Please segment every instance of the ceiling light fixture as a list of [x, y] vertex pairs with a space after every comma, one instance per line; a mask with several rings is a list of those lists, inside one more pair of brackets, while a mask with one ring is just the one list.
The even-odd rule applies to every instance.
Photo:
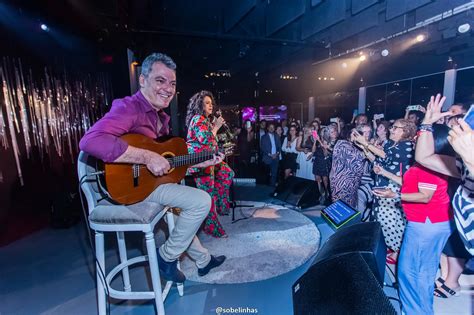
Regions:
[[468, 23], [467, 23], [460, 25], [458, 28], [458, 32], [462, 34], [465, 33], [467, 33], [471, 28], [470, 24]]
[[426, 37], [424, 36], [426, 35], [420, 34], [416, 37], [416, 41], [419, 42], [421, 42], [425, 40]]
[[359, 58], [360, 61], [364, 61], [368, 58], [364, 55], [361, 55]]
[[384, 57], [388, 56], [389, 54], [390, 53], [388, 49], [384, 49], [381, 51], [381, 55]]

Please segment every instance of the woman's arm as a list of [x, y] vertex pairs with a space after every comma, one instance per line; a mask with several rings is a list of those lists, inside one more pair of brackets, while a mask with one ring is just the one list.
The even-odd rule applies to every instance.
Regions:
[[[415, 203], [424, 203], [426, 204], [430, 202], [434, 194], [435, 190], [419, 188], [419, 191], [415, 193], [401, 193], [400, 196], [402, 201], [410, 202]], [[373, 190], [374, 195], [384, 198], [394, 198], [398, 195], [390, 189], [388, 188], [384, 190]]]
[[[434, 140], [432, 132], [428, 131], [422, 131], [419, 135], [416, 146], [415, 156], [415, 160], [422, 165], [432, 170], [449, 176], [459, 178], [460, 176], [459, 172], [456, 166], [455, 158], [448, 156], [435, 154]], [[436, 97], [432, 96], [428, 104], [424, 120], [423, 120], [422, 124], [428, 127], [440, 119], [451, 114], [450, 112], [441, 113], [441, 109], [445, 99], [439, 93]]]
[[372, 144], [367, 141], [364, 136], [361, 135], [357, 132], [353, 132], [353, 135], [355, 139], [358, 143], [362, 145], [365, 150], [369, 151], [375, 155], [380, 157], [384, 160], [386, 158], [386, 154], [384, 150], [379, 148]]
[[304, 148], [301, 147], [302, 142], [302, 138], [304, 137], [300, 136], [299, 136], [296, 141], [297, 141], [296, 146], [296, 150], [299, 152], [304, 152]]
[[402, 177], [396, 175], [387, 171], [379, 165], [375, 164], [374, 167], [374, 171], [377, 175], [381, 175], [391, 180], [401, 186], [402, 184]]

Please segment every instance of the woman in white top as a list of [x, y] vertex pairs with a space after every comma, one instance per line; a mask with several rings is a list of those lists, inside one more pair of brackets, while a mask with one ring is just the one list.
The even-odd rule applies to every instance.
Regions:
[[297, 140], [298, 139], [296, 126], [291, 126], [288, 133], [288, 136], [284, 138], [283, 144], [281, 149], [284, 154], [281, 166], [284, 172], [285, 179], [291, 176], [295, 173], [297, 168], [297, 164], [296, 160], [298, 155], [298, 151], [296, 150]]
[[312, 159], [313, 155], [312, 151], [314, 140], [311, 134], [312, 128], [306, 125], [303, 129], [303, 135], [298, 138], [296, 146], [296, 150], [299, 152], [297, 158], [298, 168], [296, 172], [296, 176], [302, 178], [308, 179], [310, 180], [314, 180], [314, 176], [312, 171], [313, 169], [313, 164]]

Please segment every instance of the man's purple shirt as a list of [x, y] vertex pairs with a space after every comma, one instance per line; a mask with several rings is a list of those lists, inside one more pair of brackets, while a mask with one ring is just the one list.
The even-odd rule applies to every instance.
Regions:
[[[162, 111], [157, 112], [145, 98], [139, 90], [134, 95], [113, 101], [112, 106], [109, 112], [89, 129], [81, 140], [79, 145], [81, 150], [89, 154], [106, 162], [113, 162], [125, 152], [129, 145], [119, 138], [124, 134], [133, 133], [141, 134], [154, 139], [169, 133], [169, 123], [170, 117]], [[157, 124], [158, 116], [162, 126], [160, 130], [157, 130]]]

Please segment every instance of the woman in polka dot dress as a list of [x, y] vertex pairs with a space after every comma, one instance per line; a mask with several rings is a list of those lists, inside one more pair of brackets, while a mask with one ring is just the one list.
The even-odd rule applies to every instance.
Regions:
[[[374, 172], [376, 173], [375, 186], [389, 188], [398, 194], [400, 191], [403, 173], [404, 174], [414, 162], [414, 149], [412, 140], [416, 134], [417, 129], [415, 124], [405, 119], [397, 119], [390, 128], [390, 139], [384, 147], [385, 156], [377, 157]], [[381, 223], [383, 233], [386, 245], [392, 252], [388, 258], [387, 262], [395, 264], [401, 244], [406, 223], [406, 219], [401, 206], [401, 202], [400, 198], [387, 199], [375, 197], [375, 206], [374, 211], [376, 220]]]

